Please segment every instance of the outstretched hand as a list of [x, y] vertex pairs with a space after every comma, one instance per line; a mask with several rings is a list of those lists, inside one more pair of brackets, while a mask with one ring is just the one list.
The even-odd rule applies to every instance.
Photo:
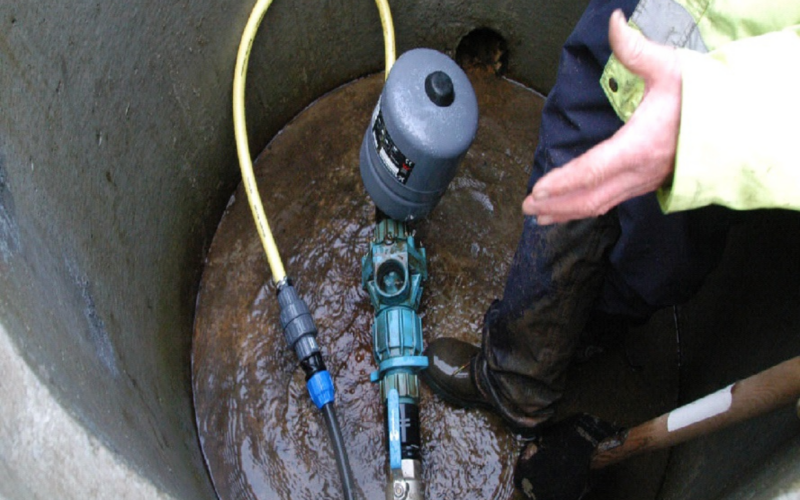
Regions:
[[601, 215], [623, 201], [654, 190], [663, 185], [673, 172], [680, 120], [682, 76], [677, 52], [672, 48], [649, 41], [637, 31], [627, 25], [624, 14], [619, 9], [612, 14], [609, 24], [609, 39], [612, 50], [619, 61], [633, 73], [643, 78], [645, 85], [643, 100], [626, 124], [610, 138], [559, 168], [553, 170], [539, 180], [521, 206], [525, 214], [537, 216], [538, 223], [542, 225]]

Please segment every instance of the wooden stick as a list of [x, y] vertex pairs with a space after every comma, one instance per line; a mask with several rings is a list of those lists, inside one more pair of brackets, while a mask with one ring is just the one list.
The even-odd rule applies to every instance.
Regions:
[[599, 469], [644, 452], [663, 449], [721, 429], [733, 424], [795, 402], [800, 396], [800, 355], [734, 384], [701, 399], [602, 441], [594, 452], [591, 463], [591, 469]]

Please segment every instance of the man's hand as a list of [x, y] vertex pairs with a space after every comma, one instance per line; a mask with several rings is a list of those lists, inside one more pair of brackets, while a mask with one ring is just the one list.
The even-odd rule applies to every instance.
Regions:
[[679, 58], [675, 49], [648, 41], [638, 32], [628, 26], [623, 13], [618, 9], [612, 14], [609, 24], [609, 38], [611, 47], [618, 60], [633, 73], [642, 77], [645, 84], [643, 100], [628, 122], [610, 138], [559, 168], [553, 170], [538, 181], [522, 205], [524, 213], [537, 216], [538, 223], [542, 225], [601, 215], [623, 201], [656, 189], [672, 176], [680, 121], [682, 79]]

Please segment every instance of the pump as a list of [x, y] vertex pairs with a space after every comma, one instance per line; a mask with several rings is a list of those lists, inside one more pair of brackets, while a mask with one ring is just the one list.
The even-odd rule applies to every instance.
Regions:
[[[394, 30], [387, 0], [376, 0], [384, 33], [387, 81], [364, 138], [360, 154], [360, 171], [366, 188], [377, 208], [375, 236], [368, 253], [362, 260], [362, 285], [369, 293], [375, 308], [373, 331], [373, 351], [379, 368], [370, 379], [380, 384], [382, 398], [386, 406], [386, 426], [392, 479], [386, 490], [387, 500], [419, 500], [423, 498], [420, 449], [418, 371], [428, 364], [422, 353], [422, 326], [417, 311], [427, 270], [425, 251], [417, 248], [405, 222], [428, 215], [441, 198], [473, 140], [477, 129], [478, 112], [475, 94], [464, 72], [448, 56], [429, 49], [411, 50], [394, 62]], [[306, 376], [307, 386], [313, 401], [322, 411], [330, 434], [345, 499], [353, 498], [353, 479], [333, 404], [334, 392], [332, 380], [324, 365], [316, 339], [317, 330], [307, 306], [296, 291], [286, 273], [264, 211], [253, 171], [245, 120], [245, 83], [250, 52], [256, 32], [272, 0], [257, 0], [243, 33], [235, 66], [233, 92], [234, 129], [243, 183], [259, 235], [277, 288], [281, 322], [287, 342], [296, 353]]]
[[416, 49], [401, 55], [392, 68], [364, 138], [360, 153], [360, 170], [363, 182], [376, 207], [391, 218], [402, 221], [408, 221], [426, 216], [440, 200], [472, 142], [477, 129], [478, 113], [476, 97], [467, 76], [454, 61], [442, 53], [429, 49]]
[[445, 55], [429, 49], [416, 49], [403, 54], [392, 68], [363, 140], [360, 155], [360, 170], [365, 187], [376, 206], [376, 226], [369, 250], [362, 260], [362, 286], [368, 292], [375, 311], [372, 330], [373, 352], [378, 368], [371, 376], [371, 381], [379, 384], [381, 399], [385, 406], [385, 422], [390, 478], [386, 490], [386, 500], [420, 500], [425, 497], [422, 479], [418, 372], [427, 367], [427, 359], [423, 354], [422, 322], [418, 312], [424, 281], [428, 278], [426, 249], [418, 247], [407, 224], [430, 213], [444, 193], [475, 136], [478, 118], [477, 101], [471, 85], [461, 68]]

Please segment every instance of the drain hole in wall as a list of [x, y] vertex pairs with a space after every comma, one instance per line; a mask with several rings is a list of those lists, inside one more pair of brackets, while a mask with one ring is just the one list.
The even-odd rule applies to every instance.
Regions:
[[501, 76], [505, 74], [508, 66], [508, 50], [506, 40], [497, 32], [488, 28], [479, 28], [469, 33], [460, 41], [456, 51], [456, 61], [463, 69], [484, 68]]

